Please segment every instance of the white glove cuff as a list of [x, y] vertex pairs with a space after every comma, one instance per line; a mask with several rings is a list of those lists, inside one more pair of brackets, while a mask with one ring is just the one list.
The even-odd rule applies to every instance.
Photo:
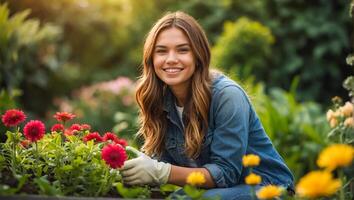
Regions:
[[159, 162], [159, 164], [160, 166], [158, 171], [159, 175], [158, 173], [159, 184], [166, 184], [168, 182], [171, 170], [171, 164], [162, 162]]

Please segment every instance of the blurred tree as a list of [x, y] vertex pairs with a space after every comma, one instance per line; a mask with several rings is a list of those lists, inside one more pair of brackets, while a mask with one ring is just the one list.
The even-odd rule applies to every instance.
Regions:
[[349, 45], [350, 23], [350, 19], [348, 18], [347, 1], [328, 1], [324, 0], [308, 1], [274, 0], [268, 0], [266, 10], [268, 10], [267, 15], [263, 20], [266, 25], [270, 27], [277, 40], [273, 50], [273, 58], [271, 64], [276, 67], [271, 76], [266, 79], [270, 86], [280, 85], [287, 88], [290, 84], [289, 80], [296, 76], [300, 76], [299, 95], [302, 99], [312, 99], [314, 98], [318, 101], [328, 103], [328, 99], [336, 95], [345, 95], [346, 91], [338, 85], [350, 72], [343, 59], [348, 53]]
[[272, 71], [270, 67], [265, 65], [265, 61], [271, 57], [271, 46], [274, 42], [274, 38], [269, 29], [261, 24], [243, 17], [234, 22], [225, 22], [224, 31], [218, 39], [212, 50], [213, 54], [213, 60], [214, 66], [220, 68], [224, 71], [230, 73], [235, 73], [240, 79], [255, 76], [259, 80], [268, 75]]
[[[35, 19], [26, 19], [30, 12], [28, 9], [10, 16], [9, 10], [6, 4], [0, 4], [0, 74], [0, 83], [1, 89], [5, 91], [9, 96], [13, 96], [16, 88], [22, 89], [22, 101], [20, 105], [24, 107], [28, 107], [39, 112], [45, 112], [42, 108], [49, 103], [53, 94], [43, 92], [53, 88], [51, 82], [59, 68], [65, 59], [60, 58], [60, 54], [57, 50], [56, 42], [60, 41], [61, 28], [53, 25], [47, 24], [41, 26], [39, 21]], [[36, 96], [41, 97], [36, 99]]]
[[[104, 80], [108, 80], [122, 75], [136, 77], [138, 73], [138, 66], [141, 62], [142, 44], [146, 33], [154, 21], [160, 14], [164, 6], [158, 2], [150, 1], [133, 0], [129, 1], [125, 0], [110, 0], [106, 1], [94, 0], [64, 0], [56, 1], [38, 0], [34, 1], [30, 0], [12, 0], [8, 2], [12, 12], [15, 12], [30, 8], [32, 17], [40, 18], [44, 22], [51, 22], [63, 28], [63, 40], [70, 53], [71, 66], [64, 66], [64, 70], [69, 78], [75, 80], [71, 88], [76, 88], [81, 85]], [[76, 69], [72, 69], [73, 65]]]

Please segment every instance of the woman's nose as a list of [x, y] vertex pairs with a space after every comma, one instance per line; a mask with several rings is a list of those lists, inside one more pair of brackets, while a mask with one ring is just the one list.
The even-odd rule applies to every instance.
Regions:
[[173, 52], [170, 52], [168, 55], [167, 60], [166, 58], [166, 62], [170, 64], [175, 63], [179, 62], [178, 61], [177, 55]]

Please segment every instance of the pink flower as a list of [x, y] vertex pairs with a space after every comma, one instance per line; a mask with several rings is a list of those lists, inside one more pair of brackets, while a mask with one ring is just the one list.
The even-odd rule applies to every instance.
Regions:
[[92, 127], [88, 124], [81, 124], [82, 131], [83, 130], [90, 130], [91, 128]]
[[127, 159], [127, 155], [123, 147], [119, 145], [108, 144], [102, 149], [102, 153], [101, 155], [103, 160], [112, 168], [120, 168], [124, 163]]
[[58, 112], [53, 116], [56, 120], [57, 118], [57, 121], [61, 122], [65, 122], [69, 120], [71, 120], [76, 117], [76, 115], [66, 112]]
[[86, 142], [91, 140], [95, 140], [95, 142], [102, 142], [103, 140], [103, 139], [99, 134], [98, 132], [92, 132], [94, 133], [90, 133], [85, 136], [84, 136], [83, 140]]
[[26, 138], [27, 139], [32, 142], [35, 142], [39, 140], [44, 137], [45, 131], [45, 126], [41, 121], [37, 120], [32, 120], [26, 124], [24, 128], [24, 134]]
[[61, 124], [54, 124], [51, 128], [51, 132], [62, 132], [64, 130], [64, 126]]
[[11, 110], [7, 110], [3, 116], [2, 114], [2, 122], [3, 122], [5, 126], [10, 127], [16, 126], [22, 122], [25, 121], [26, 117], [26, 116], [23, 111], [15, 109], [9, 109]]

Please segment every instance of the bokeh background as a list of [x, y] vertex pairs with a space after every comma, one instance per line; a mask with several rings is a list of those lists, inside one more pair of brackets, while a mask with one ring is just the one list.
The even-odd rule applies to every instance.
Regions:
[[[102, 133], [112, 131], [133, 143], [140, 144], [134, 138], [137, 128], [137, 108], [134, 97], [135, 83], [139, 75], [144, 37], [155, 21], [168, 11], [182, 10], [195, 17], [204, 28], [209, 38], [212, 50], [212, 65], [229, 75], [247, 90], [266, 130], [278, 150], [294, 173], [296, 179], [315, 167], [317, 153], [329, 142], [326, 138], [329, 128], [325, 113], [331, 106], [331, 97], [340, 95], [344, 101], [349, 100], [348, 93], [342, 86], [343, 79], [353, 74], [352, 68], [346, 64], [346, 58], [352, 51], [352, 22], [349, 16], [349, 0], [332, 1], [324, 0], [218, 0], [191, 0], [187, 1], [163, 0], [0, 0], [0, 114], [7, 109], [16, 107], [24, 110], [30, 119], [40, 119], [46, 122], [47, 128], [54, 124], [53, 114], [57, 111], [67, 111], [77, 114], [76, 122], [92, 124], [93, 130]], [[0, 126], [1, 133], [5, 132], [5, 127]], [[0, 134], [3, 140], [4, 134]]]

